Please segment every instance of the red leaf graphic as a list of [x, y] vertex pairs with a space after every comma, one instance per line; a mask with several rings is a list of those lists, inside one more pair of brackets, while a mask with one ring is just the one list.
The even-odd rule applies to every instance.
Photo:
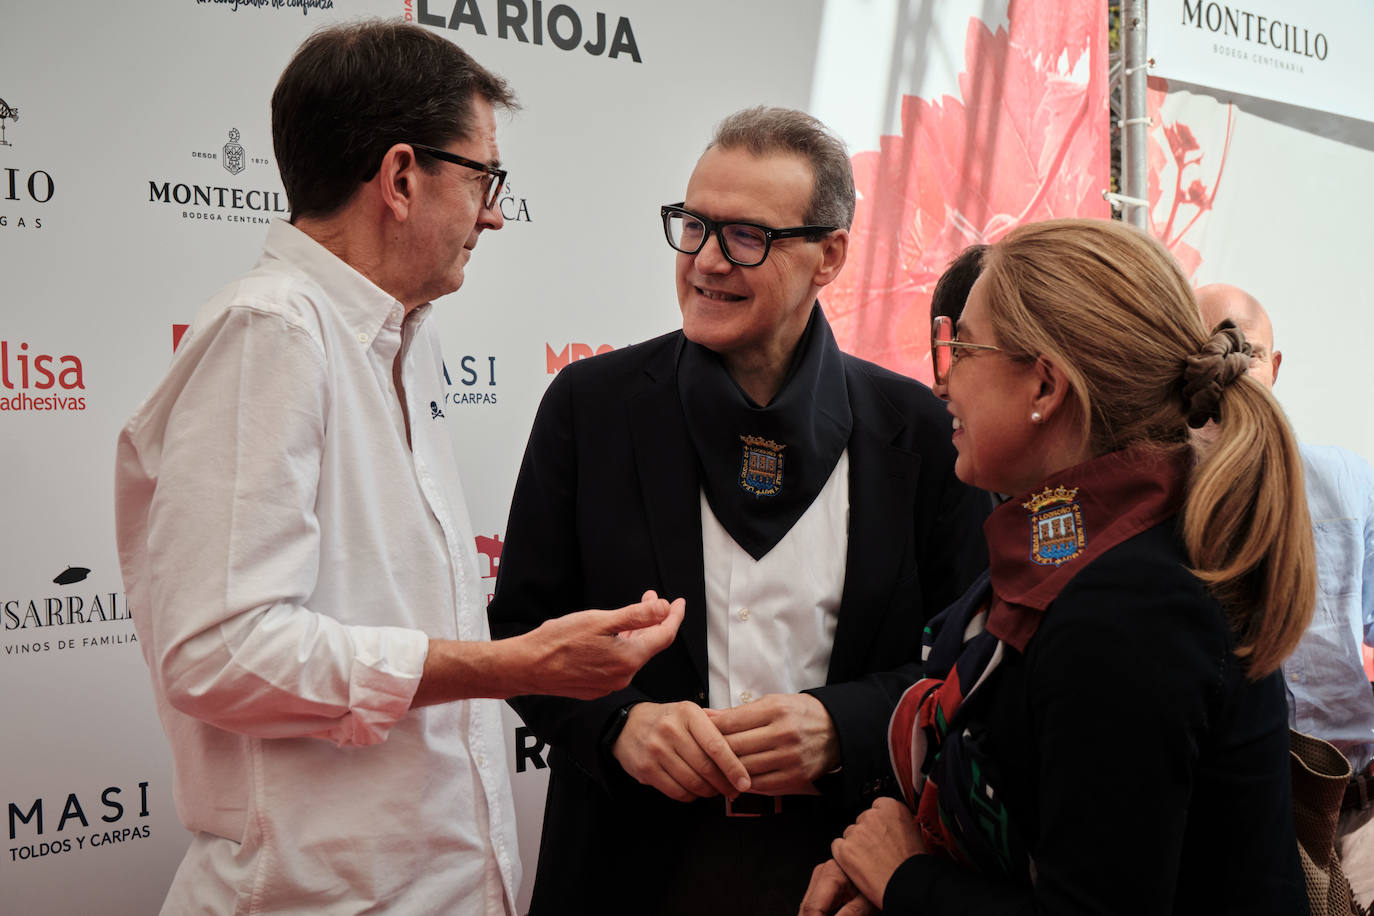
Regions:
[[[1152, 234], [1165, 244], [1178, 261], [1186, 276], [1193, 277], [1202, 260], [1200, 252], [1185, 240], [1201, 217], [1212, 209], [1224, 170], [1232, 131], [1233, 106], [1228, 104], [1224, 144], [1209, 188], [1203, 178], [1187, 178], [1200, 170], [1205, 155], [1190, 126], [1176, 122], [1165, 123], [1163, 105], [1168, 92], [1168, 81], [1151, 77], [1148, 84], [1148, 108], [1151, 124], [1147, 157], [1150, 210], [1149, 226]], [[1160, 140], [1161, 132], [1172, 156], [1173, 187], [1166, 190], [1160, 178], [1171, 167]], [[1162, 221], [1157, 218], [1160, 203], [1169, 204], [1167, 216]]]
[[[903, 97], [900, 135], [882, 137], [879, 150], [858, 153], [852, 158], [859, 197], [846, 269], [824, 292], [826, 309], [841, 348], [929, 382], [929, 307], [931, 290], [950, 260], [970, 244], [994, 241], [1021, 223], [1060, 216], [1107, 216], [1108, 208], [1101, 195], [1108, 182], [1108, 163], [1105, 7], [1093, 0], [1048, 4], [1012, 0], [1009, 28], [991, 32], [978, 18], [970, 19], [966, 34], [964, 72], [959, 76], [960, 98]], [[1085, 86], [1069, 77], [1082, 55], [1089, 81]]]

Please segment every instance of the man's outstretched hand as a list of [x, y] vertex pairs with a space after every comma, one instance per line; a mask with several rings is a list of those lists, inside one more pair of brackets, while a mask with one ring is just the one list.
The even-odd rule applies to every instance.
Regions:
[[431, 640], [421, 679], [411, 703], [411, 708], [462, 699], [484, 697], [503, 699], [523, 694], [544, 694], [583, 699], [596, 698], [626, 687], [644, 663], [672, 643], [684, 616], [685, 599], [669, 602], [646, 590], [640, 602], [615, 610], [586, 610], [551, 619], [526, 634], [496, 641]]

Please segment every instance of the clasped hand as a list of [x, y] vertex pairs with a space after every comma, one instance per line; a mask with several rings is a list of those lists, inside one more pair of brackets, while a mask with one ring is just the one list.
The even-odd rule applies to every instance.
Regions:
[[929, 851], [906, 804], [891, 798], [880, 798], [831, 844], [832, 859], [816, 867], [798, 916], [864, 916], [879, 911], [888, 884], [898, 867], [909, 858]]
[[771, 795], [815, 793], [814, 780], [839, 764], [838, 741], [828, 714], [820, 702], [807, 694], [770, 694], [750, 703], [724, 710], [704, 709], [691, 702], [660, 704], [646, 702], [634, 705], [612, 752], [629, 775], [679, 801], [752, 791]]

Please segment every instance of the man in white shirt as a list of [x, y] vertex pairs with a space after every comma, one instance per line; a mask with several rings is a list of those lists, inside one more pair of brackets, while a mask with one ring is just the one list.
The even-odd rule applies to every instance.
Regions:
[[[1292, 728], [1331, 742], [1348, 758], [1354, 775], [1344, 797], [1337, 827], [1336, 846], [1358, 902], [1368, 908], [1374, 901], [1374, 694], [1363, 666], [1362, 645], [1374, 645], [1374, 469], [1358, 455], [1340, 448], [1301, 444], [1306, 492], [1312, 524], [1318, 572], [1318, 593], [1313, 619], [1296, 650], [1283, 664]], [[1262, 305], [1244, 290], [1224, 284], [1211, 284], [1196, 290], [1200, 309], [1209, 328], [1230, 317], [1253, 346], [1249, 375], [1272, 390], [1282, 362], [1282, 353], [1274, 348], [1272, 324]]]
[[856, 196], [844, 144], [806, 113], [755, 108], [725, 118], [691, 176], [682, 202], [661, 207], [664, 234], [675, 255], [682, 330], [561, 369], [541, 403], [516, 487], [490, 619], [495, 634], [522, 633], [579, 606], [613, 600], [647, 583], [689, 601], [676, 644], [649, 662], [628, 688], [590, 702], [521, 696], [512, 704], [551, 749], [549, 790], [531, 914], [767, 914], [797, 911], [810, 875], [840, 828], [892, 784], [884, 731], [896, 696], [912, 681], [898, 669], [917, 655], [924, 620], [954, 599], [987, 563], [981, 528], [990, 500], [954, 478], [949, 414], [923, 385], [840, 352], [816, 297], [843, 269]]
[[517, 638], [489, 641], [473, 544], [446, 418], [428, 405], [442, 402], [442, 360], [429, 301], [456, 290], [481, 232], [502, 226], [494, 107], [514, 104], [509, 87], [449, 42], [415, 27], [375, 22], [318, 32], [293, 56], [272, 97], [274, 143], [293, 217], [270, 227], [261, 261], [201, 308], [164, 380], [123, 429], [117, 456], [117, 535], [125, 584], [175, 763], [174, 792], [179, 816], [194, 835], [162, 912], [513, 914], [520, 869], [498, 703], [494, 698], [534, 692], [589, 699], [620, 687], [675, 634], [683, 609], [652, 594], [620, 610], [575, 613]]

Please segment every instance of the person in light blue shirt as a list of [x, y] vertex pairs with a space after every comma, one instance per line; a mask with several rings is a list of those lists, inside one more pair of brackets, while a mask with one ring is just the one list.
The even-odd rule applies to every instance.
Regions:
[[[1318, 572], [1318, 594], [1313, 620], [1294, 654], [1283, 664], [1293, 729], [1330, 741], [1348, 757], [1355, 774], [1345, 798], [1337, 831], [1343, 868], [1361, 904], [1368, 907], [1374, 898], [1374, 692], [1362, 661], [1362, 644], [1374, 646], [1374, 468], [1356, 454], [1336, 447], [1301, 445], [1307, 496], [1314, 534]], [[1272, 390], [1283, 356], [1273, 348], [1272, 322], [1259, 302], [1242, 290], [1222, 283], [1201, 287], [1196, 294], [1205, 323], [1210, 327], [1227, 318], [1234, 320], [1253, 347], [1250, 375]]]

